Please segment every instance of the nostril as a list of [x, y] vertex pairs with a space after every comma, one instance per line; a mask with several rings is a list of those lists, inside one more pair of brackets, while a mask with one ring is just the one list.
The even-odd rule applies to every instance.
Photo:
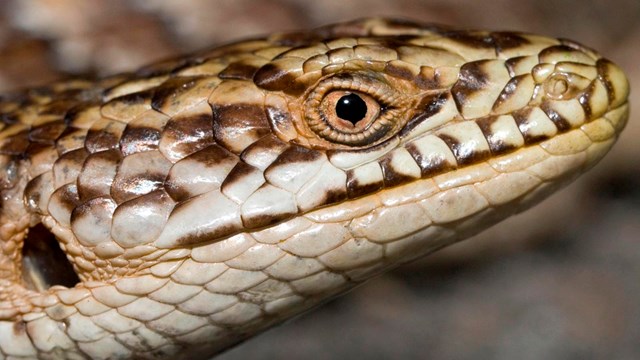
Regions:
[[26, 286], [32, 290], [43, 291], [55, 285], [60, 285], [68, 287], [73, 287], [80, 281], [71, 264], [52, 233], [41, 224], [39, 224], [29, 229], [28, 235], [24, 241], [22, 252], [22, 276]]
[[553, 83], [552, 81], [552, 85], [553, 87], [552, 92], [558, 95], [561, 95], [567, 92], [569, 86], [567, 81], [563, 78], [558, 78], [560, 79], [554, 79]]
[[543, 85], [546, 97], [555, 100], [569, 100], [576, 97], [588, 89], [592, 85], [592, 80], [574, 73], [556, 72], [546, 79]]
[[568, 91], [570, 86], [569, 82], [566, 76], [559, 74], [557, 74], [552, 76], [546, 81], [545, 86], [545, 91], [548, 96], [555, 99], [559, 99], [563, 97]]

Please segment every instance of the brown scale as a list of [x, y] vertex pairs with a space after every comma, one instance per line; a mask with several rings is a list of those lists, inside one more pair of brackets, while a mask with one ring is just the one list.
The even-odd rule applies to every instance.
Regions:
[[497, 141], [492, 138], [493, 131], [491, 129], [491, 125], [499, 118], [496, 116], [490, 116], [477, 120], [476, 122], [480, 128], [486, 139], [492, 154], [495, 155], [499, 155], [507, 153], [516, 150], [517, 146], [505, 142], [500, 140]]
[[516, 111], [511, 114], [516, 122], [525, 141], [525, 145], [529, 145], [541, 142], [549, 138], [545, 135], [532, 136], [529, 132], [524, 130], [527, 125], [529, 121], [529, 116], [533, 108], [525, 108]]
[[[193, 188], [208, 190], [214, 190], [220, 187], [222, 182], [217, 182], [218, 177], [224, 176], [225, 179], [229, 176], [226, 171], [220, 169], [226, 169], [230, 172], [239, 161], [237, 155], [231, 153], [217, 144], [213, 144], [205, 148], [195, 152], [175, 164], [170, 171], [165, 181], [165, 189], [172, 198], [177, 201], [184, 201], [194, 196], [201, 194], [203, 192], [193, 192]], [[190, 167], [189, 172], [192, 176], [185, 176], [182, 170], [183, 164]], [[210, 179], [208, 183], [203, 177]], [[193, 164], [197, 164], [194, 171]]]
[[488, 62], [494, 60], [481, 60], [483, 61], [478, 61], [466, 63], [460, 68], [459, 79], [451, 90], [454, 99], [459, 109], [462, 109], [464, 103], [475, 93], [486, 89], [490, 84], [490, 75], [483, 69], [483, 65]]
[[561, 132], [565, 132], [573, 128], [569, 121], [552, 108], [550, 104], [545, 101], [541, 106], [541, 108], [545, 113], [550, 120], [556, 125], [557, 129]]
[[83, 201], [96, 197], [109, 195], [119, 165], [122, 159], [122, 153], [116, 150], [108, 150], [94, 153], [89, 155], [84, 162], [82, 170], [79, 175], [77, 180], [79, 197]]
[[437, 154], [423, 154], [417, 149], [415, 145], [410, 143], [405, 148], [414, 159], [420, 168], [421, 172], [422, 178], [428, 178], [456, 168], [457, 164], [452, 164], [448, 161]]
[[263, 107], [251, 104], [233, 104], [231, 105], [212, 105], [214, 121], [213, 119], [214, 136], [217, 142], [229, 150], [234, 153], [239, 154], [247, 147], [262, 137], [271, 133], [270, 125]]
[[386, 154], [379, 162], [380, 166], [382, 170], [384, 183], [384, 187], [392, 187], [415, 180], [415, 178], [407, 175], [401, 172], [402, 169], [396, 169], [392, 162], [393, 160], [393, 154]]
[[467, 153], [462, 151], [463, 143], [458, 139], [452, 136], [444, 134], [439, 134], [438, 137], [444, 141], [451, 150], [457, 160], [458, 164], [463, 165], [468, 165], [476, 163], [487, 159], [491, 156], [490, 152], [486, 151], [474, 151]]
[[515, 76], [509, 81], [500, 94], [498, 98], [494, 103], [493, 108], [494, 111], [504, 103], [508, 101], [516, 92], [519, 86], [523, 81], [531, 75], [529, 74], [525, 74], [523, 75]]
[[349, 170], [346, 172], [347, 176], [347, 181], [346, 185], [348, 198], [352, 199], [357, 198], [363, 196], [367, 194], [373, 193], [383, 188], [385, 184], [384, 181], [380, 181], [363, 184], [361, 184], [359, 180], [355, 175], [353, 170]]

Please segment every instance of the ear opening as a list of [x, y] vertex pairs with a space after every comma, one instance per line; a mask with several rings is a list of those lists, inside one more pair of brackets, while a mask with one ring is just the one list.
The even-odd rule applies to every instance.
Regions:
[[80, 280], [72, 265], [69, 261], [66, 255], [62, 250], [55, 236], [44, 225], [40, 224], [30, 228], [27, 236], [24, 241], [22, 252], [22, 277], [26, 287], [33, 290], [40, 291], [44, 291], [55, 285], [60, 285], [68, 287], [74, 287]]

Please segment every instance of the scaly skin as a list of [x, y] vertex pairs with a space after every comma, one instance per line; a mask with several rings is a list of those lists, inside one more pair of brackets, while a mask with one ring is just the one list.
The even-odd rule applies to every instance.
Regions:
[[[347, 290], [382, 271], [460, 240], [536, 203], [596, 163], [612, 145], [628, 117], [628, 83], [619, 68], [590, 49], [568, 41], [515, 33], [467, 32], [383, 19], [368, 19], [295, 34], [277, 34], [264, 39], [240, 42], [98, 81], [67, 81], [5, 97], [1, 99], [0, 171], [0, 358], [207, 358], [267, 328]], [[73, 287], [28, 285], [23, 279], [22, 246], [29, 229], [40, 223], [55, 235], [81, 281]], [[336, 102], [352, 92], [365, 101], [367, 114], [355, 126], [337, 115]]]

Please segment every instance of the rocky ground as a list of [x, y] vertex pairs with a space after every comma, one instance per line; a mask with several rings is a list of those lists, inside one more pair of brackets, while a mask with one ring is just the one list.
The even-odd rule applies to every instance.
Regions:
[[[640, 146], [640, 91], [632, 92], [632, 118], [617, 147], [592, 172], [540, 206], [472, 239], [374, 280], [346, 296], [256, 338], [224, 354], [221, 359], [274, 359], [278, 358], [339, 359], [350, 357], [377, 359], [640, 359]], [[104, 1], [60, 0], [16, 0], [0, 2], [0, 91], [44, 83], [68, 75], [100, 75], [132, 69], [151, 60], [247, 36], [288, 29], [307, 28], [341, 20], [372, 15], [398, 16], [465, 27], [518, 30], [575, 39], [599, 50], [627, 70], [633, 88], [640, 83], [640, 4], [637, 0], [524, 0], [520, 1], [422, 0], [320, 1], [290, 0], [250, 1], [246, 0]]]

